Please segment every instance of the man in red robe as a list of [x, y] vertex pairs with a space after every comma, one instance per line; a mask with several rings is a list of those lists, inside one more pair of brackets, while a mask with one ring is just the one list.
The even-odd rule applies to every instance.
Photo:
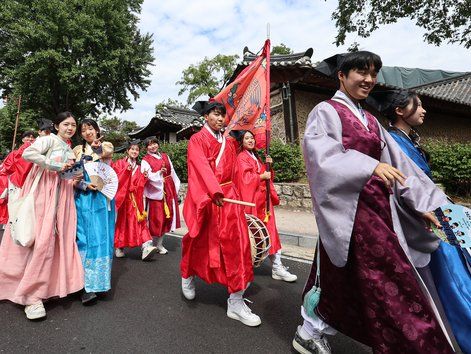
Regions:
[[240, 321], [248, 326], [258, 326], [261, 322], [259, 316], [255, 315], [244, 302], [243, 293], [253, 279], [253, 272], [247, 226], [243, 209], [240, 205], [224, 202], [222, 198], [239, 199], [239, 194], [233, 182], [236, 165], [236, 155], [235, 146], [221, 134], [226, 112], [224, 106], [216, 102], [198, 101], [193, 108], [205, 118], [206, 123], [201, 131], [191, 137], [188, 147], [188, 190], [183, 209], [184, 218], [188, 227], [188, 233], [183, 237], [181, 266], [182, 280], [182, 292], [186, 299], [191, 300], [195, 299], [194, 275], [209, 283], [218, 283], [226, 286], [230, 295], [228, 301], [227, 316]]

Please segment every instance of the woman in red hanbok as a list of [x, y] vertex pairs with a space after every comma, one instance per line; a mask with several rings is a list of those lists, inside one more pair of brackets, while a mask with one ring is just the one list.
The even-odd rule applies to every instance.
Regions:
[[[255, 151], [255, 141], [254, 134], [249, 131], [234, 131], [237, 135], [237, 139], [240, 145], [240, 149], [237, 158], [237, 174], [235, 180], [243, 201], [255, 203], [256, 207], [245, 207], [245, 212], [256, 216], [264, 222], [268, 230], [270, 237], [270, 244], [269, 257], [272, 263], [272, 278], [276, 280], [281, 280], [289, 282], [296, 282], [297, 276], [289, 272], [287, 267], [284, 266], [281, 261], [281, 245], [275, 219], [274, 206], [279, 204], [279, 199], [273, 184], [273, 175], [271, 171], [267, 171], [265, 166]], [[267, 180], [270, 180], [270, 205], [268, 214], [266, 208], [266, 192]], [[273, 160], [268, 155], [266, 161], [271, 164]]]
[[180, 217], [178, 205], [178, 191], [180, 187], [180, 181], [167, 154], [159, 152], [159, 141], [154, 137], [148, 137], [144, 143], [147, 149], [147, 153], [144, 157], [141, 164], [141, 171], [148, 173], [148, 179], [144, 189], [144, 193], [148, 207], [148, 219], [149, 229], [152, 237], [156, 237], [158, 254], [166, 254], [168, 252], [163, 245], [163, 237], [165, 233], [169, 232], [181, 227], [180, 222]]
[[114, 162], [112, 166], [118, 175], [119, 181], [118, 191], [115, 198], [117, 214], [115, 230], [115, 256], [119, 258], [126, 256], [122, 248], [129, 247], [136, 247], [141, 246], [142, 250], [142, 260], [146, 261], [151, 259], [157, 250], [152, 244], [152, 239], [147, 224], [147, 214], [144, 208], [144, 187], [147, 181], [147, 174], [141, 172], [137, 159], [139, 155], [139, 141], [131, 141], [126, 151], [127, 157]]

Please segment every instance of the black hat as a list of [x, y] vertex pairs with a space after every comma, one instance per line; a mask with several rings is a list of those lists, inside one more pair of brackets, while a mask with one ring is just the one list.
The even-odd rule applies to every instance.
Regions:
[[212, 100], [214, 101], [198, 101], [193, 105], [192, 109], [199, 113], [202, 116], [206, 114], [214, 108], [224, 108], [224, 105], [219, 102]]
[[394, 90], [382, 91], [373, 92], [366, 98], [366, 103], [374, 108], [379, 112], [383, 113], [399, 106], [410, 97], [410, 91], [403, 89], [398, 89]]
[[48, 119], [43, 119], [45, 118], [41, 119], [40, 118], [39, 125], [39, 130], [43, 131], [46, 130], [52, 131], [54, 126], [52, 121]]
[[348, 53], [344, 53], [340, 54], [337, 54], [326, 59], [325, 59], [316, 66], [315, 69], [316, 70], [328, 76], [333, 78], [337, 78], [337, 74], [341, 65], [347, 54]]

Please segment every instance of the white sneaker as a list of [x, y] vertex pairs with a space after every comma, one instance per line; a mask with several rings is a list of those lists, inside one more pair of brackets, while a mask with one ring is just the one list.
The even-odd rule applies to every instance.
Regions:
[[227, 315], [229, 318], [237, 320], [248, 326], [253, 327], [261, 325], [261, 320], [259, 316], [253, 313], [249, 307], [245, 303], [246, 299], [240, 298], [242, 299], [230, 299], [229, 297], [228, 301]]
[[156, 247], [159, 254], [164, 255], [162, 254], [167, 254], [168, 252], [168, 251], [165, 247], [161, 246], [158, 246]]
[[42, 302], [41, 302], [34, 304], [25, 306], [24, 310], [27, 318], [31, 320], [39, 319], [45, 317], [46, 317], [46, 312], [44, 306]]
[[119, 248], [116, 248], [115, 251], [115, 255], [117, 258], [121, 258], [125, 257], [125, 253], [124, 253], [123, 249]]
[[297, 276], [289, 272], [287, 267], [280, 265], [276, 266], [274, 265], [272, 269], [272, 278], [276, 280], [282, 280], [288, 282], [293, 282], [297, 280]]
[[142, 260], [145, 261], [151, 260], [157, 251], [157, 247], [155, 247], [150, 245], [145, 247], [142, 250]]
[[193, 300], [195, 297], [195, 289], [194, 278], [195, 277], [191, 276], [188, 278], [182, 278], [182, 292], [184, 296], [187, 300]]

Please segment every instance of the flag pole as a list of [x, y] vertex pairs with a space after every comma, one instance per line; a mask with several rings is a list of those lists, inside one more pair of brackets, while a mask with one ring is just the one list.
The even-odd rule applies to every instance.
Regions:
[[[271, 88], [270, 80], [270, 52], [271, 48], [270, 41], [270, 23], [267, 23], [267, 36], [268, 46], [266, 46], [266, 65], [267, 71], [266, 96], [266, 100], [267, 118], [266, 127], [270, 128], [265, 130], [266, 136], [266, 140], [265, 159], [269, 156], [270, 144], [270, 139], [271, 124], [269, 120], [271, 119], [270, 104], [270, 86]], [[268, 222], [270, 215], [270, 205], [271, 195], [270, 186], [271, 178], [266, 181], [266, 210], [264, 222]], [[265, 170], [271, 172], [271, 164], [265, 161]]]
[[16, 118], [15, 125], [13, 140], [12, 144], [12, 148], [11, 150], [13, 151], [15, 147], [17, 132], [19, 121], [20, 112], [21, 108], [21, 94], [18, 99], [17, 108]]

